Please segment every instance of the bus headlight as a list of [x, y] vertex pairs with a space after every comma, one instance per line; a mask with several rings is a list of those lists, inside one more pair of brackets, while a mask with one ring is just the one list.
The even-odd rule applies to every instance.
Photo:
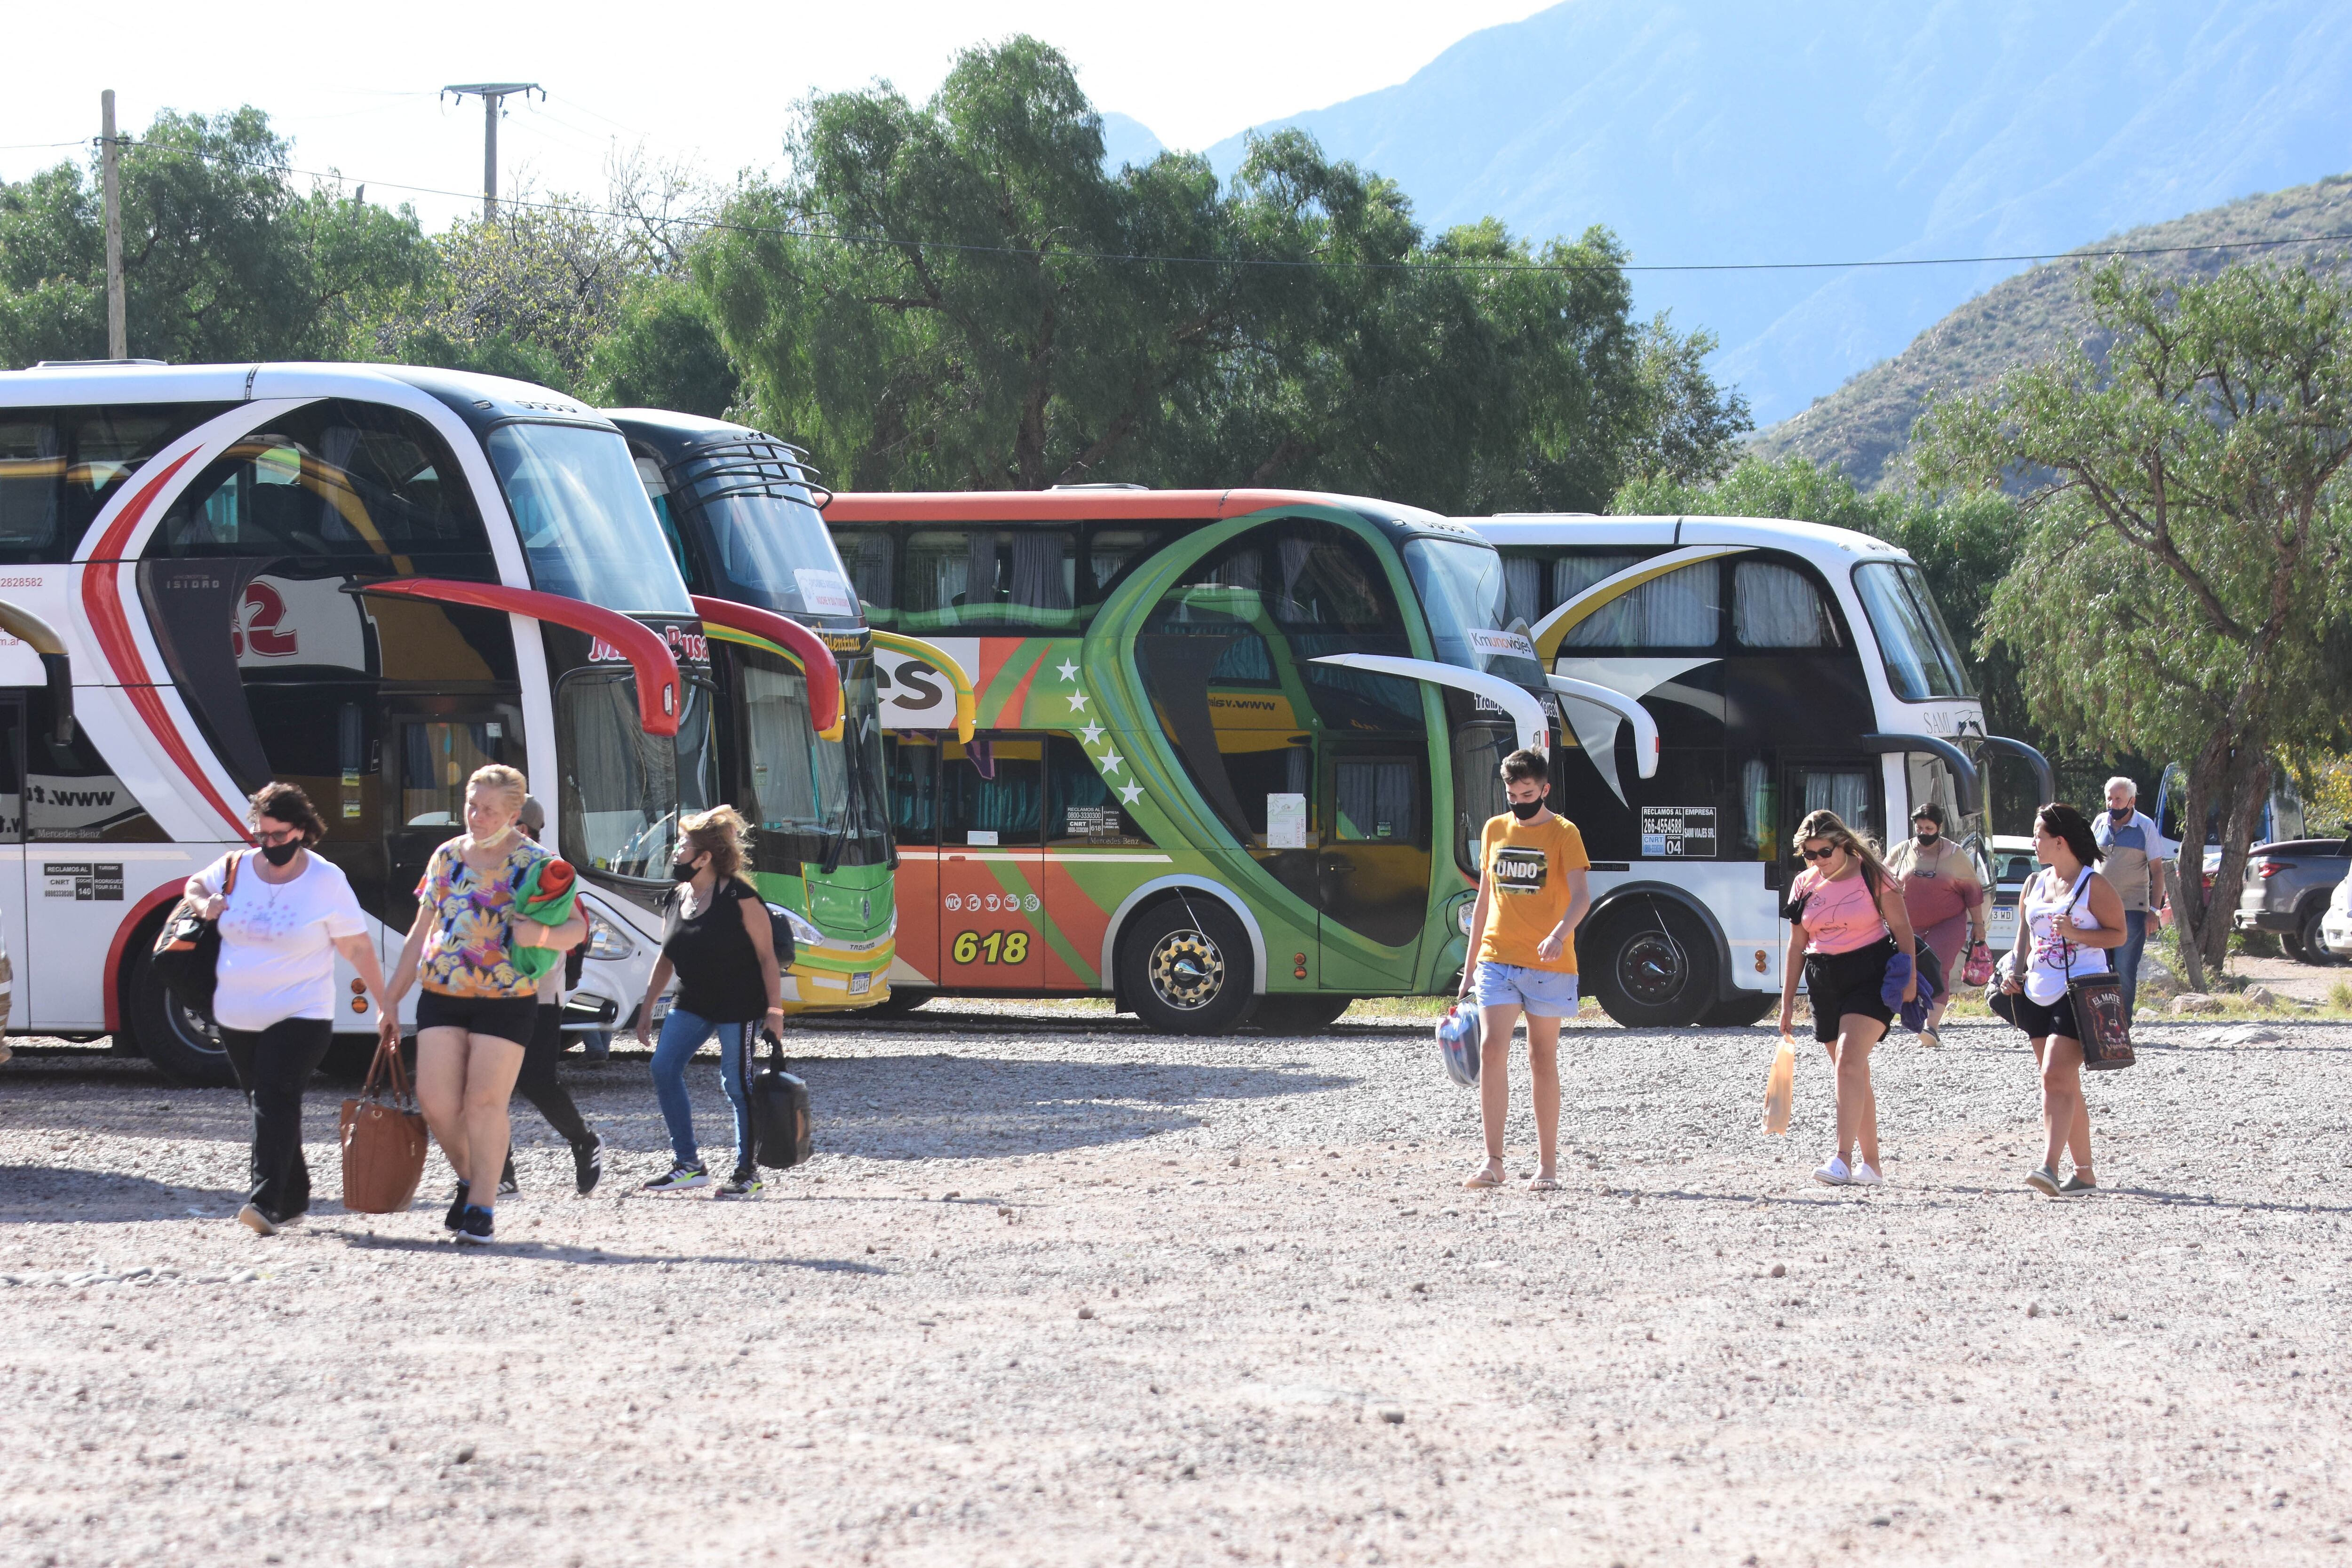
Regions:
[[590, 926], [589, 957], [598, 960], [615, 961], [627, 959], [634, 954], [635, 943], [623, 929], [583, 903], [583, 907]]
[[1462, 935], [1466, 939], [1471, 931], [1475, 903], [1474, 900], [1463, 901], [1456, 906], [1456, 921]]
[[796, 947], [804, 950], [819, 945], [824, 940], [822, 933], [806, 919], [797, 912], [770, 902], [767, 907], [770, 910], [783, 917], [792, 934]]

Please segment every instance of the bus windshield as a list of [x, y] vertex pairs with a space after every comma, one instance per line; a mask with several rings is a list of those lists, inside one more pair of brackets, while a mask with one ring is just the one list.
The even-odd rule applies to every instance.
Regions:
[[830, 535], [799, 474], [767, 444], [745, 442], [696, 454], [666, 473], [660, 481], [667, 490], [656, 503], [697, 510], [707, 530], [706, 559], [715, 583], [696, 584], [698, 591], [795, 616], [856, 618], [861, 612]]
[[643, 882], [667, 881], [679, 818], [718, 803], [716, 763], [710, 742], [712, 695], [700, 682], [688, 682], [678, 734], [668, 741], [644, 733], [637, 713], [634, 677], [587, 671], [565, 679], [557, 698], [557, 739], [561, 761], [560, 842], [562, 854], [577, 864], [611, 877]]
[[821, 740], [812, 727], [805, 676], [762, 650], [735, 649], [742, 718], [738, 729], [739, 777], [734, 795], [772, 847], [794, 859], [819, 864], [878, 864], [887, 858], [887, 809], [878, 794], [882, 773], [875, 676], [871, 658], [845, 660], [845, 745]]
[[694, 612], [683, 581], [663, 545], [663, 537], [623, 437], [614, 431], [570, 425], [520, 423], [498, 426], [487, 437], [487, 448], [520, 534], [536, 588], [625, 613], [689, 616]]
[[1491, 674], [1542, 694], [1549, 689], [1524, 626], [1514, 626], [1508, 617], [1505, 572], [1500, 556], [1491, 544], [1465, 541], [1414, 538], [1403, 544], [1402, 556], [1428, 621], [1435, 658], [1440, 661]]
[[1973, 689], [1921, 571], [1912, 563], [1870, 562], [1855, 566], [1853, 578], [1878, 642], [1888, 681], [1898, 700], [1914, 702], [1973, 696]]

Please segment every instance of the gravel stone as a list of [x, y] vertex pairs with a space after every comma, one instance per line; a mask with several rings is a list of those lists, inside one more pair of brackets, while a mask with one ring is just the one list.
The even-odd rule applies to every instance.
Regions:
[[[28, 1043], [0, 1074], [1, 1565], [299, 1562], [613, 1565], [703, 1559], [894, 1565], [1298, 1563], [2339, 1562], [2352, 1521], [2347, 1141], [2340, 1079], [2352, 1027], [2285, 1016], [2263, 1038], [2144, 1016], [2134, 1069], [2090, 1077], [2101, 1191], [2055, 1202], [2021, 1184], [2042, 1153], [2035, 1068], [2019, 1034], [1996, 1023], [1953, 1023], [1936, 1053], [1898, 1036], [1875, 1054], [1887, 1189], [1869, 1195], [1813, 1184], [1832, 1109], [1826, 1059], [1801, 1051], [1793, 1135], [1755, 1131], [1774, 1032], [1569, 1030], [1561, 1158], [1603, 1191], [1524, 1192], [1532, 1137], [1517, 1068], [1507, 1187], [1468, 1195], [1457, 1184], [1479, 1154], [1475, 1098], [1444, 1079], [1422, 1023], [1181, 1040], [1054, 1005], [937, 1005], [909, 1018], [796, 1028], [794, 1068], [811, 1084], [819, 1154], [747, 1204], [630, 1194], [668, 1160], [642, 1055], [567, 1077], [612, 1150], [598, 1197], [573, 1196], [569, 1152], [525, 1108], [516, 1111], [522, 1196], [499, 1205], [498, 1246], [461, 1253], [438, 1227], [450, 1177], [436, 1157], [412, 1212], [363, 1216], [337, 1205], [333, 1085], [309, 1100], [314, 1213], [266, 1240], [236, 1225], [246, 1119], [235, 1093], [171, 1089], [142, 1063]], [[707, 1158], [725, 1155], [725, 1103], [711, 1057], [689, 1071]]]

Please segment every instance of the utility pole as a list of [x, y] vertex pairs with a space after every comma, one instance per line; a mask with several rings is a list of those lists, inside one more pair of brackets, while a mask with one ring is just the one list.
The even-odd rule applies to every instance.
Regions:
[[460, 100], [468, 95], [480, 96], [485, 106], [484, 174], [483, 182], [483, 218], [486, 223], [495, 219], [497, 205], [498, 167], [498, 127], [505, 97], [538, 91], [543, 100], [547, 94], [536, 82], [506, 82], [447, 85], [441, 90]]
[[126, 313], [121, 240], [118, 141], [113, 89], [104, 89], [101, 95], [102, 121], [101, 163], [109, 357], [116, 360], [128, 359]]

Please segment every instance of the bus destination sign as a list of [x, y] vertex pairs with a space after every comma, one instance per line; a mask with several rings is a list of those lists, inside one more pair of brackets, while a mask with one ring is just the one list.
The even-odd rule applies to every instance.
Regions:
[[1642, 855], [1645, 858], [1714, 858], [1717, 852], [1717, 811], [1716, 807], [1645, 805], [1641, 808]]

